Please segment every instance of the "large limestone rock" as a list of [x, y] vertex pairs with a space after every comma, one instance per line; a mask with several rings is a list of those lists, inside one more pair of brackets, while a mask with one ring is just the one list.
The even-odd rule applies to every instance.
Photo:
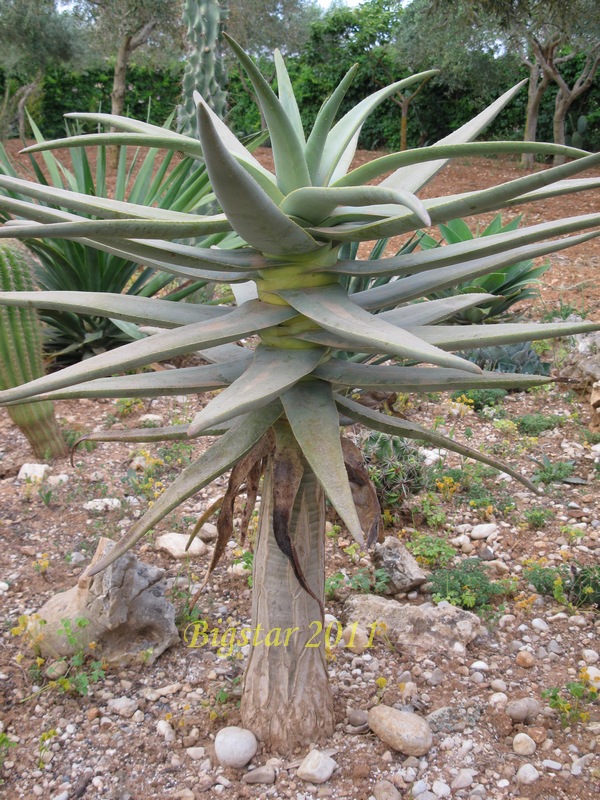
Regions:
[[395, 537], [387, 536], [383, 543], [376, 545], [373, 554], [373, 562], [376, 567], [384, 570], [389, 579], [385, 594], [394, 594], [402, 592], [408, 592], [423, 584], [427, 580], [427, 576], [407, 549]]
[[[86, 573], [115, 545], [111, 539], [102, 538], [89, 568], [83, 573], [75, 587], [53, 596], [36, 614], [47, 623], [39, 627], [41, 654], [54, 658], [72, 655], [82, 649], [86, 651], [90, 642], [96, 642], [95, 652], [111, 665], [123, 665], [135, 662], [153, 663], [162, 652], [179, 641], [179, 636], [175, 623], [175, 607], [164, 597], [163, 570], [140, 562], [134, 554], [128, 552], [101, 573], [89, 578]], [[76, 641], [67, 641], [64, 620], [68, 620]]]
[[486, 633], [477, 615], [443, 602], [438, 605], [427, 603], [417, 606], [402, 604], [397, 601], [373, 595], [356, 595], [350, 597], [345, 604], [348, 625], [358, 619], [365, 628], [375, 624], [385, 624], [385, 633], [400, 649], [410, 652], [442, 653], [449, 655], [463, 655], [466, 651], [466, 646], [478, 636]]

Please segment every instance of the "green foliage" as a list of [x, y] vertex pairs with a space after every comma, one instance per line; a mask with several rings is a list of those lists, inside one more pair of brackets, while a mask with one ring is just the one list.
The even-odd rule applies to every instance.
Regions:
[[[23, 384], [44, 374], [42, 346], [42, 333], [37, 311], [32, 308], [12, 308], [0, 307], [0, 389], [5, 389]], [[63, 457], [66, 453], [66, 445], [55, 417], [53, 403], [46, 401], [30, 405], [16, 405], [9, 407], [8, 412], [12, 420], [26, 437], [36, 457], [41, 459]], [[32, 291], [33, 285], [30, 264], [21, 249], [2, 242], [0, 246], [0, 291]]]
[[472, 389], [470, 390], [454, 392], [451, 396], [454, 401], [464, 402], [465, 400], [475, 411], [479, 411], [485, 407], [493, 407], [501, 403], [502, 399], [507, 395], [507, 391], [502, 389]]
[[546, 566], [544, 561], [536, 562], [528, 562], [524, 573], [525, 577], [534, 587], [539, 594], [555, 597], [557, 601], [577, 608], [588, 605], [600, 607], [600, 567], [593, 565], [588, 566], [574, 565], [571, 569], [565, 565], [553, 566]]
[[[205, 285], [207, 281], [178, 280], [168, 273], [145, 267], [111, 252], [94, 248], [80, 242], [65, 239], [27, 238], [24, 242], [39, 260], [34, 270], [34, 281], [39, 288], [50, 291], [104, 292], [149, 297], [160, 295], [162, 299], [176, 301], [189, 296]], [[126, 148], [122, 148], [116, 178], [115, 199], [187, 212], [201, 209], [210, 188], [205, 170], [199, 168], [191, 157], [175, 162], [173, 150], [159, 156], [158, 150], [151, 150], [143, 157], [138, 150], [128, 162]], [[92, 315], [79, 315], [65, 310], [46, 310], [40, 315], [46, 326], [46, 350], [62, 364], [70, 363], [143, 337], [136, 325], [129, 322]], [[44, 155], [48, 173], [39, 167], [34, 157], [30, 156], [32, 168], [41, 184], [75, 191], [97, 197], [108, 197], [111, 193], [106, 166], [106, 149], [99, 147], [95, 172], [84, 148], [73, 148], [70, 152], [70, 164], [51, 152]], [[18, 171], [0, 144], [0, 173], [15, 178]], [[0, 194], [17, 199], [26, 199], [17, 191], [0, 187]], [[48, 210], [61, 207], [41, 200], [40, 205]], [[45, 142], [40, 132], [34, 127], [38, 141]], [[9, 216], [0, 208], [0, 220]]]
[[446, 515], [439, 501], [433, 492], [425, 492], [419, 499], [418, 503], [413, 508], [413, 517], [416, 511], [422, 515], [428, 527], [436, 529], [440, 528], [446, 523]]
[[[503, 268], [497, 271], [450, 288], [430, 294], [431, 299], [478, 292], [495, 295], [496, 299], [481, 305], [458, 312], [446, 320], [446, 324], [461, 324], [491, 322], [497, 322], [508, 315], [508, 311], [516, 304], [539, 297], [539, 278], [550, 268], [550, 262], [546, 261], [543, 265], [536, 267], [532, 259], [528, 259]], [[423, 250], [434, 249], [445, 244], [455, 244], [472, 240], [476, 237], [463, 219], [455, 219], [439, 226], [441, 237], [439, 241], [422, 232], [418, 243]], [[522, 219], [522, 215], [503, 225], [499, 213], [481, 233], [475, 235], [483, 237], [517, 230]]]
[[400, 437], [374, 432], [361, 443], [369, 476], [375, 486], [382, 509], [392, 509], [400, 504], [411, 494], [416, 494], [431, 484], [431, 476], [424, 464], [425, 460], [416, 447]]
[[464, 559], [460, 564], [453, 568], [435, 570], [430, 578], [432, 595], [435, 602], [447, 601], [453, 605], [469, 609], [481, 610], [489, 606], [496, 599], [512, 592], [513, 586], [505, 582], [494, 582], [489, 579], [484, 566], [478, 558]]
[[599, 695], [599, 688], [591, 678], [587, 669], [583, 667], [577, 681], [568, 682], [563, 688], [555, 687], [542, 691], [542, 697], [547, 700], [550, 707], [557, 712], [562, 726], [567, 727], [578, 722], [587, 723], [590, 718], [589, 706], [598, 703]]
[[442, 537], [415, 532], [406, 543], [406, 547], [412, 554], [418, 562], [430, 568], [446, 567], [454, 557], [456, 553], [455, 549]]
[[334, 574], [325, 579], [325, 597], [332, 600], [340, 589], [348, 589], [352, 591], [360, 593], [385, 594], [390, 579], [384, 569], [378, 569], [371, 571], [367, 568], [361, 568], [349, 577], [340, 571]]
[[[2, 771], [4, 763], [11, 747], [17, 746], [17, 742], [13, 741], [5, 732], [0, 732], [0, 772]], [[0, 784], [3, 784], [3, 780], [0, 776]]]
[[564, 423], [564, 417], [557, 415], [546, 415], [539, 413], [532, 413], [513, 418], [519, 431], [525, 435], [535, 437], [544, 431], [553, 430]]
[[546, 376], [550, 374], [550, 364], [542, 361], [530, 342], [522, 342], [524, 343], [499, 345], [476, 349], [467, 352], [463, 355], [483, 369], [507, 373]]
[[572, 461], [563, 461], [553, 462], [547, 455], [543, 455], [541, 460], [533, 459], [539, 466], [539, 469], [535, 471], [533, 479], [546, 484], [559, 483], [570, 477], [574, 473], [575, 466]]
[[[113, 74], [110, 63], [97, 66], [88, 64], [84, 69], [69, 69], [65, 64], [46, 70], [41, 88], [41, 100], [30, 109], [33, 118], [48, 139], [58, 138], [65, 135], [65, 114], [74, 110], [93, 113], [110, 109]], [[135, 64], [129, 66], [127, 78], [128, 82], [125, 112], [127, 116], [147, 119], [151, 124], [161, 125], [174, 113], [180, 97], [182, 73], [179, 62], [171, 67], [158, 67]], [[81, 122], [81, 130], [95, 133], [97, 126], [90, 122]]]
[[529, 528], [533, 530], [538, 530], [544, 527], [547, 521], [552, 517], [552, 513], [548, 509], [540, 508], [533, 508], [527, 510], [522, 514]]

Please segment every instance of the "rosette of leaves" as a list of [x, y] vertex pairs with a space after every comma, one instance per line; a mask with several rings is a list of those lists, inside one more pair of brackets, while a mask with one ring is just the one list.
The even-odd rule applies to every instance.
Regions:
[[[599, 186], [600, 179], [575, 180], [573, 176], [600, 163], [600, 155], [539, 143], [472, 143], [519, 88], [510, 90], [476, 118], [432, 147], [385, 156], [356, 169], [349, 169], [363, 121], [386, 98], [428, 74], [420, 74], [377, 91], [335, 121], [356, 69], [352, 69], [324, 104], [307, 136], [282, 58], [276, 53], [278, 96], [235, 42], [231, 42], [260, 102], [272, 142], [275, 174], [263, 168], [198, 96], [200, 143], [132, 120], [113, 119], [121, 145], [126, 139], [202, 155], [221, 212], [205, 217], [60, 192], [61, 211], [46, 212], [34, 199], [57, 195], [56, 190], [22, 182], [33, 202], [14, 204], [13, 213], [26, 220], [4, 226], [2, 236], [82, 238], [101, 250], [117, 251], [143, 264], [148, 259], [174, 275], [239, 283], [255, 281], [257, 296], [236, 307], [178, 304], [150, 298], [71, 293], [2, 294], [1, 303], [67, 308], [154, 326], [160, 332], [0, 395], [2, 404], [52, 398], [181, 395], [223, 388], [187, 425], [158, 429], [93, 433], [91, 439], [134, 441], [186, 438], [221, 432], [219, 439], [175, 480], [94, 572], [121, 555], [171, 511], [222, 473], [232, 470], [226, 497], [222, 501], [213, 567], [231, 533], [235, 495], [245, 489], [251, 508], [264, 473], [253, 579], [253, 627], [262, 626], [248, 660], [242, 699], [242, 720], [273, 748], [282, 752], [329, 735], [334, 729], [333, 702], [328, 684], [324, 643], [310, 623], [323, 619], [325, 495], [361, 547], [377, 536], [379, 510], [356, 448], [340, 437], [340, 416], [385, 433], [428, 442], [502, 469], [534, 488], [511, 467], [406, 419], [388, 416], [361, 404], [355, 389], [412, 392], [536, 385], [548, 378], [488, 373], [451, 352], [472, 346], [521, 341], [595, 329], [596, 323], [447, 326], [440, 323], [462, 309], [489, 301], [488, 294], [472, 294], [416, 303], [432, 291], [459, 284], [507, 265], [586, 241], [600, 232], [600, 214], [588, 214], [522, 228], [433, 250], [365, 261], [339, 258], [343, 244], [406, 234], [431, 223]], [[573, 159], [567, 164], [484, 190], [420, 201], [415, 194], [451, 157], [523, 152], [563, 153]], [[136, 375], [117, 374], [199, 349], [211, 363], [203, 366]], [[247, 244], [236, 251], [178, 244], [175, 240], [233, 231]], [[344, 275], [395, 276], [395, 280], [349, 296], [341, 284]], [[334, 358], [334, 351], [387, 356], [402, 363], [375, 365]], [[252, 334], [257, 347], [235, 345]], [[85, 136], [67, 143], [75, 147], [91, 141]], [[375, 187], [366, 183], [391, 172]], [[90, 210], [101, 220], [80, 219]], [[109, 134], [92, 140], [106, 144]]]

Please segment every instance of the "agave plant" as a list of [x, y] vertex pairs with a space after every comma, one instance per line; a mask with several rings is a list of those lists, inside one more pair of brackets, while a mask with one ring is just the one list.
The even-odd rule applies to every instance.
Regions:
[[[546, 144], [471, 142], [520, 88], [513, 88], [472, 121], [432, 147], [389, 155], [349, 171], [360, 128], [368, 114], [389, 96], [429, 74], [423, 73], [379, 90], [334, 122], [356, 69], [352, 69], [322, 107], [307, 138], [282, 57], [275, 52], [278, 96], [234, 41], [230, 42], [253, 85], [267, 122], [273, 149], [275, 175], [264, 169], [197, 95], [200, 144], [131, 120], [112, 119], [119, 143], [145, 143], [202, 155], [222, 213], [202, 217], [60, 192], [61, 211], [48, 212], [33, 202], [14, 204], [13, 213], [28, 220], [5, 225], [2, 236], [73, 238], [144, 263], [147, 257], [174, 275], [239, 283], [255, 281], [257, 296], [235, 307], [177, 304], [149, 298], [53, 292], [0, 294], [0, 301], [105, 315], [159, 328], [155, 334], [0, 395], [2, 404], [61, 398], [176, 395], [224, 388], [186, 425], [146, 430], [93, 433], [95, 440], [148, 441], [221, 433], [215, 444], [186, 469], [94, 570], [100, 571], [126, 551], [177, 506], [227, 470], [232, 470], [218, 520], [219, 535], [210, 567], [216, 564], [231, 534], [235, 496], [244, 489], [248, 499], [242, 529], [263, 481], [253, 580], [252, 622], [254, 633], [242, 698], [242, 721], [272, 748], [284, 752], [331, 734], [335, 723], [322, 635], [314, 636], [323, 617], [325, 495], [360, 546], [370, 544], [378, 534], [379, 510], [356, 448], [340, 436], [340, 418], [389, 434], [422, 440], [507, 471], [533, 489], [513, 468], [407, 420], [388, 416], [359, 403], [348, 391], [357, 389], [411, 392], [536, 385], [548, 378], [489, 373], [449, 351], [470, 347], [548, 337], [598, 328], [594, 323], [446, 326], [437, 324], [458, 311], [490, 300], [489, 294], [467, 295], [410, 304], [434, 290], [449, 287], [517, 262], [580, 243], [600, 233], [600, 214], [582, 215], [421, 252], [364, 261], [340, 259], [342, 245], [409, 233], [424, 225], [600, 185], [600, 179], [575, 180], [570, 177], [600, 163], [600, 156]], [[563, 153], [573, 161], [486, 190], [421, 201], [414, 194], [452, 157], [524, 152]], [[208, 365], [149, 374], [115, 375], [150, 363], [200, 349]], [[172, 240], [234, 230], [247, 245], [237, 251], [173, 244]], [[341, 282], [344, 276], [394, 276], [396, 280], [348, 295]], [[334, 352], [383, 354], [406, 363], [374, 365], [335, 358]], [[56, 190], [23, 183], [20, 192], [34, 198], [57, 198]], [[70, 139], [69, 146], [109, 142], [108, 135]], [[376, 186], [364, 184], [390, 171], [391, 175]], [[235, 345], [253, 334], [257, 347]], [[88, 211], [103, 219], [92, 221], [77, 216]]]

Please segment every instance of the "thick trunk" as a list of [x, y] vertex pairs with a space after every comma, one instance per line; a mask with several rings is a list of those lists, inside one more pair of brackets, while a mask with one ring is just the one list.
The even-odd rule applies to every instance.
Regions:
[[53, 403], [48, 401], [38, 403], [17, 405], [8, 407], [9, 416], [29, 441], [36, 458], [44, 460], [51, 460], [64, 457], [68, 454], [68, 447], [55, 417]]
[[[325, 655], [322, 615], [318, 603], [305, 592], [297, 581], [289, 561], [278, 548], [273, 535], [272, 466], [269, 462], [264, 479], [258, 537], [254, 561], [252, 623], [253, 640], [246, 672], [241, 707], [243, 724], [254, 732], [273, 751], [288, 755], [297, 747], [328, 738], [333, 732], [335, 723]], [[307, 465], [291, 517], [290, 535], [307, 581], [317, 597], [324, 599], [324, 559], [325, 505], [323, 491]]]

